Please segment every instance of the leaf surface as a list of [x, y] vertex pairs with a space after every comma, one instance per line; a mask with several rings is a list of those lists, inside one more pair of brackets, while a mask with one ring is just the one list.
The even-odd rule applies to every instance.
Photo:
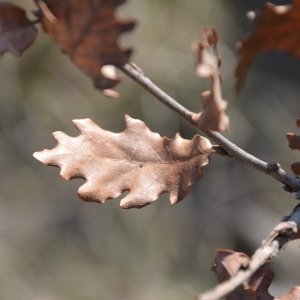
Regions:
[[[274, 297], [269, 294], [268, 290], [272, 282], [274, 277], [274, 273], [269, 269], [265, 266], [263, 266], [246, 281], [243, 285], [239, 287], [229, 294], [226, 298], [228, 300], [255, 300], [259, 299], [264, 300], [300, 300], [300, 287], [298, 286], [291, 289], [287, 295], [280, 297]], [[217, 250], [217, 254], [215, 259], [215, 263], [213, 270], [217, 277], [219, 282], [223, 282], [228, 279], [237, 274], [239, 270], [247, 268], [250, 261], [250, 257], [244, 253], [234, 251], [226, 249]]]
[[247, 72], [254, 59], [261, 53], [273, 51], [283, 51], [295, 58], [300, 58], [300, 46], [299, 48], [300, 40], [300, 0], [294, 0], [291, 5], [285, 5], [277, 6], [271, 3], [266, 3], [264, 7], [255, 19], [255, 23], [253, 31], [246, 39], [239, 43], [238, 47], [238, 51], [241, 57], [235, 72], [236, 78], [236, 86], [239, 91], [244, 81]]
[[204, 167], [209, 161], [209, 155], [212, 151], [212, 147], [208, 139], [197, 135], [191, 140], [182, 139], [178, 133], [175, 138], [169, 139], [152, 132], [142, 121], [126, 116], [126, 129], [120, 133], [114, 133], [101, 129], [91, 119], [73, 120], [74, 124], [82, 134], [76, 137], [71, 137], [61, 132], [55, 132], [54, 136], [59, 144], [53, 149], [34, 153], [35, 158], [48, 165], [56, 166], [61, 168], [61, 176], [66, 179], [79, 178], [85, 179], [86, 183], [79, 188], [78, 195], [84, 200], [104, 203], [108, 198], [116, 198], [124, 191], [129, 191], [128, 195], [122, 199], [120, 204], [122, 208], [142, 207], [156, 200], [164, 192], [170, 192], [170, 200], [173, 205], [184, 198], [189, 192], [190, 186], [204, 174]]
[[117, 41], [121, 33], [132, 30], [135, 24], [133, 21], [127, 21], [119, 19], [115, 16], [115, 12], [119, 5], [123, 4], [127, 0], [93, 0], [87, 1], [79, 0], [35, 0], [40, 9], [39, 13], [44, 31], [54, 38], [63, 50], [82, 71], [92, 78], [95, 87], [103, 90], [107, 89], [111, 89], [121, 80], [116, 76], [106, 76], [107, 72], [101, 73], [102, 67], [108, 65], [121, 66], [127, 63], [132, 52], [132, 48], [122, 48]]
[[10, 3], [0, 3], [0, 55], [2, 55], [6, 52], [10, 52], [16, 56], [21, 56], [26, 49], [32, 45], [36, 38], [37, 34], [37, 30], [33, 23], [27, 18], [25, 10], [17, 6]]
[[196, 74], [200, 77], [209, 78], [211, 83], [211, 87], [209, 91], [203, 92], [201, 96], [203, 110], [200, 113], [195, 115], [195, 119], [201, 128], [223, 132], [227, 130], [229, 125], [229, 118], [226, 114], [225, 111], [227, 107], [227, 102], [222, 98], [221, 83], [221, 77], [219, 69], [221, 64], [221, 60], [219, 54], [217, 46], [218, 42], [218, 35], [215, 29], [209, 28], [202, 29], [199, 42], [193, 46], [196, 57]]

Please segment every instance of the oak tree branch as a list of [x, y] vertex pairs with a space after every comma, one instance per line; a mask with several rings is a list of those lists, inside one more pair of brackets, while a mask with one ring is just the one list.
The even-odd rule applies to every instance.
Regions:
[[300, 191], [300, 181], [298, 177], [289, 174], [279, 166], [279, 164], [272, 162], [268, 163], [254, 156], [242, 149], [218, 132], [210, 130], [205, 130], [199, 126], [199, 125], [195, 120], [196, 113], [190, 111], [162, 90], [152, 81], [147, 77], [139, 67], [132, 63], [133, 64], [126, 64], [120, 68], [122, 71], [140, 85], [157, 99], [178, 114], [187, 120], [191, 124], [200, 130], [209, 138], [218, 144], [228, 156], [233, 158], [249, 166], [274, 178], [278, 181], [282, 183], [287, 191], [296, 193]]

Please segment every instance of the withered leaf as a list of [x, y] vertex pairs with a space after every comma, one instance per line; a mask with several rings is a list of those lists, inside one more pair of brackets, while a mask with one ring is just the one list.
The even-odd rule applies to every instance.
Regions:
[[206, 28], [201, 31], [200, 41], [193, 46], [196, 57], [196, 74], [201, 77], [209, 78], [211, 82], [211, 89], [202, 93], [201, 97], [203, 109], [200, 113], [194, 116], [195, 121], [199, 124], [201, 128], [223, 132], [227, 130], [229, 125], [229, 118], [225, 113], [227, 106], [227, 102], [222, 98], [221, 83], [221, 77], [219, 69], [221, 64], [221, 60], [219, 54], [217, 46], [218, 40], [218, 35], [215, 29], [210, 28]]
[[295, 175], [300, 176], [300, 162], [296, 162], [292, 164], [291, 163], [291, 168]]
[[25, 10], [13, 4], [9, 3], [0, 3], [0, 55], [2, 55], [6, 52], [10, 52], [16, 56], [21, 56], [26, 49], [32, 45], [36, 38], [37, 34], [37, 30], [34, 24], [27, 18]]
[[[259, 299], [266, 300], [300, 300], [300, 287], [295, 287], [291, 289], [287, 295], [280, 297], [274, 297], [269, 294], [268, 290], [272, 282], [274, 277], [274, 273], [269, 269], [265, 266], [263, 266], [246, 281], [243, 285], [239, 287], [229, 294], [226, 298], [228, 300], [255, 300]], [[215, 264], [213, 268], [219, 282], [223, 282], [236, 275], [239, 270], [247, 268], [250, 261], [250, 257], [243, 253], [230, 250], [226, 249], [217, 250], [217, 254], [215, 260]]]
[[127, 21], [119, 19], [115, 15], [116, 9], [127, 0], [95, 0], [91, 1], [65, 0], [34, 0], [40, 9], [38, 13], [40, 17], [44, 31], [54, 38], [66, 54], [69, 55], [74, 63], [93, 80], [95, 87], [103, 90], [113, 88], [121, 79], [117, 77], [108, 77], [101, 73], [102, 67], [106, 65], [121, 66], [127, 63], [132, 53], [132, 48], [122, 48], [117, 41], [121, 33], [132, 30], [135, 24], [133, 21]]
[[[294, 150], [295, 149], [300, 150], [300, 136], [292, 133], [287, 133], [286, 136], [288, 140], [289, 144], [289, 147]], [[291, 167], [293, 171], [296, 175], [300, 175], [300, 162], [296, 162], [291, 165]], [[300, 120], [297, 120], [297, 125], [300, 129]]]
[[256, 57], [261, 53], [273, 51], [283, 51], [295, 58], [300, 58], [300, 49], [299, 45], [300, 41], [300, 0], [294, 0], [291, 5], [283, 5], [277, 6], [271, 3], [266, 3], [264, 7], [255, 19], [255, 23], [253, 31], [250, 36], [238, 44], [238, 51], [241, 57], [235, 72], [236, 78], [236, 86], [239, 91], [244, 81], [248, 68]]
[[184, 198], [189, 192], [190, 186], [204, 174], [204, 166], [208, 164], [212, 147], [208, 139], [197, 135], [191, 140], [182, 139], [178, 133], [174, 139], [163, 138], [157, 133], [151, 132], [144, 122], [125, 116], [126, 128], [122, 133], [115, 133], [101, 129], [91, 119], [73, 120], [74, 125], [82, 133], [76, 137], [71, 137], [61, 132], [55, 132], [54, 136], [59, 144], [53, 149], [34, 153], [34, 157], [46, 164], [61, 168], [61, 176], [68, 180], [74, 178], [82, 178], [87, 181], [78, 190], [79, 197], [87, 201], [95, 201], [103, 203], [110, 198], [116, 198], [124, 191], [129, 191], [128, 195], [121, 200], [120, 206], [124, 208], [142, 207], [156, 200], [164, 192], [170, 192], [170, 200], [173, 205]]
[[215, 258], [215, 263], [212, 269], [215, 273], [219, 282], [223, 282], [223, 281], [227, 280], [238, 272], [241, 268], [241, 266], [246, 267], [248, 267], [247, 266], [249, 262], [249, 256], [241, 252], [236, 252], [232, 250], [226, 249], [217, 249], [217, 254]]

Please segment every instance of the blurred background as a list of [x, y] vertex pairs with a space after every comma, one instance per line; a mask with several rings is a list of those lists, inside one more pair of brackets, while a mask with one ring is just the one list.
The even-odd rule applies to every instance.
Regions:
[[[32, 157], [32, 152], [55, 146], [51, 133], [59, 129], [73, 136], [78, 134], [71, 123], [71, 119], [90, 117], [103, 128], [117, 132], [124, 129], [124, 113], [145, 121], [152, 130], [172, 138], [178, 132], [187, 139], [198, 133], [192, 126], [165, 107], [128, 78], [117, 88], [121, 95], [117, 100], [108, 99], [92, 87], [90, 80], [76, 68], [51, 39], [40, 32], [35, 44], [20, 60], [7, 53], [1, 61], [0, 80], [0, 298], [7, 300], [83, 300], [111, 300], [193, 299], [194, 295], [215, 285], [216, 281], [211, 271], [216, 248], [228, 248], [252, 254], [280, 218], [291, 211], [296, 203], [293, 196], [283, 191], [280, 183], [234, 160], [222, 157], [214, 157], [206, 170], [206, 176], [193, 186], [190, 195], [178, 205], [171, 206], [166, 194], [153, 204], [140, 210], [123, 210], [119, 208], [119, 198], [104, 205], [82, 202], [75, 193], [82, 180], [65, 181], [60, 177], [58, 169], [44, 166]], [[222, 57], [223, 95], [229, 101], [228, 113], [231, 119], [231, 129], [225, 136], [249, 152], [266, 161], [277, 161], [288, 171], [291, 163], [299, 160], [299, 153], [289, 150], [285, 136], [287, 131], [298, 132], [294, 121], [299, 118], [300, 78], [300, 63], [283, 54], [275, 53], [260, 56], [255, 62], [248, 75], [246, 84], [238, 96], [234, 89], [234, 69], [237, 63], [235, 44], [250, 31], [250, 22], [246, 17], [246, 11], [259, 9], [266, 1], [226, 0], [171, 0], [131, 0], [118, 11], [123, 16], [138, 19], [138, 25], [135, 31], [122, 37], [122, 44], [135, 46], [134, 60], [158, 85], [190, 110], [200, 111], [200, 95], [210, 85], [194, 75], [194, 59], [190, 44], [199, 37], [199, 27], [208, 25], [217, 28], [221, 36], [220, 48]], [[270, 291], [277, 296], [283, 294], [300, 282], [299, 269], [299, 242], [290, 243], [270, 265], [277, 274]], [[12, 2], [27, 8], [32, 19], [33, 0], [17, 0]], [[276, 1], [280, 5], [288, 1]]]

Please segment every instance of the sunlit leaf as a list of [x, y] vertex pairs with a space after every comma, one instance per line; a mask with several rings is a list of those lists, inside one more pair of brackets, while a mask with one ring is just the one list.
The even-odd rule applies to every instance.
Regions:
[[43, 163], [61, 168], [61, 176], [66, 179], [79, 178], [85, 179], [86, 183], [80, 187], [78, 193], [81, 198], [88, 201], [104, 202], [110, 198], [116, 198], [124, 191], [129, 191], [128, 195], [122, 199], [120, 204], [123, 208], [142, 207], [156, 200], [164, 192], [170, 192], [170, 200], [173, 205], [184, 198], [189, 192], [190, 186], [204, 174], [204, 166], [208, 164], [212, 146], [206, 138], [197, 135], [191, 140], [182, 139], [178, 133], [175, 138], [169, 139], [152, 132], [143, 122], [126, 116], [126, 129], [120, 133], [115, 133], [101, 129], [91, 119], [75, 120], [74, 123], [81, 133], [78, 137], [71, 137], [61, 132], [55, 132], [54, 136], [59, 144], [53, 149], [35, 153], [34, 156]]

